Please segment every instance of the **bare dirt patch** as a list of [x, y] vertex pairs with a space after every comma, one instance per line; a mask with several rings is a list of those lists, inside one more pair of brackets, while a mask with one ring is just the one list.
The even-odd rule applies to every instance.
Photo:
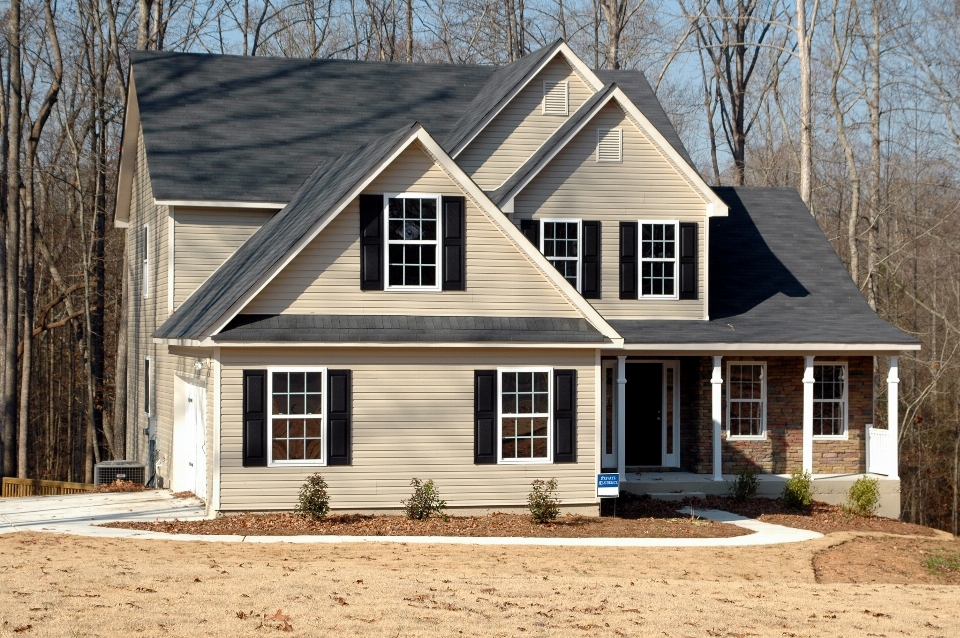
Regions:
[[851, 538], [815, 554], [813, 558], [813, 566], [817, 582], [826, 583], [856, 583], [861, 584], [876, 583], [960, 585], [960, 541], [886, 536], [860, 536]]
[[0, 636], [348, 636], [497, 637], [534, 636], [795, 636], [814, 637], [902, 635], [927, 637], [960, 635], [960, 587], [939, 585], [816, 584], [810, 558], [830, 540], [766, 547], [720, 548], [600, 548], [410, 545], [395, 543], [358, 543], [331, 545], [220, 543], [88, 538], [34, 533], [0, 534]]
[[103, 526], [182, 534], [225, 535], [348, 535], [371, 536], [433, 536], [579, 538], [611, 537], [618, 538], [696, 538], [731, 537], [749, 534], [748, 530], [731, 525], [677, 515], [675, 503], [668, 516], [637, 516], [629, 518], [593, 517], [573, 515], [561, 516], [552, 523], [535, 524], [525, 515], [497, 513], [484, 516], [451, 516], [446, 519], [434, 518], [418, 521], [395, 515], [331, 515], [316, 521], [288, 513], [230, 515], [211, 520], [189, 521], [127, 522], [110, 523]]

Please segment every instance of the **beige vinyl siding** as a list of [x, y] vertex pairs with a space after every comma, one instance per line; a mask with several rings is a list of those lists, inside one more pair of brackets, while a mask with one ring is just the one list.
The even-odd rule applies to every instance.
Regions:
[[[169, 210], [167, 206], [157, 206], [154, 201], [143, 137], [141, 129], [138, 141], [136, 163], [133, 182], [130, 224], [126, 230], [128, 270], [130, 281], [128, 305], [128, 393], [127, 416], [127, 459], [148, 463], [148, 444], [144, 429], [148, 427], [150, 420], [144, 411], [144, 358], [151, 356], [151, 413], [156, 420], [157, 430], [157, 459], [163, 460], [160, 470], [160, 476], [169, 477], [173, 421], [173, 377], [176, 366], [175, 358], [168, 353], [167, 348], [153, 343], [152, 334], [169, 315], [168, 302]], [[140, 238], [145, 223], [149, 225], [149, 256], [148, 297], [144, 298], [143, 270]], [[148, 478], [152, 470], [147, 467]]]
[[[494, 223], [468, 197], [466, 215], [466, 290], [437, 292], [392, 291], [361, 291], [359, 283], [359, 200], [352, 202], [241, 311], [248, 314], [371, 314], [461, 316], [579, 316], [578, 312], [548, 279]], [[371, 193], [396, 193], [409, 192], [461, 196], [463, 192], [437, 164], [417, 144], [403, 152], [364, 192]]]
[[202, 209], [177, 207], [174, 211], [174, 303], [175, 309], [212, 274], [226, 259], [276, 212], [272, 210], [244, 209]]
[[566, 120], [569, 116], [547, 115], [542, 114], [543, 81], [567, 81], [569, 92], [569, 114], [573, 114], [594, 93], [593, 89], [584, 83], [562, 56], [557, 56], [541, 70], [457, 157], [457, 162], [483, 190], [495, 190], [527, 160]]
[[[373, 509], [400, 508], [400, 501], [409, 496], [411, 478], [433, 479], [450, 507], [523, 506], [533, 479], [558, 478], [561, 498], [566, 506], [594, 502], [595, 374], [593, 351], [443, 350], [314, 349], [306, 350], [226, 349], [222, 350], [221, 505], [222, 510], [292, 509], [305, 477], [320, 470], [327, 481], [333, 509]], [[263, 369], [271, 365], [305, 365], [352, 369], [352, 466], [242, 468], [242, 370]], [[577, 464], [474, 465], [474, 420], [473, 392], [474, 370], [531, 365], [577, 369]]]
[[[616, 104], [609, 104], [553, 159], [515, 199], [514, 221], [532, 218], [575, 218], [602, 221], [602, 299], [590, 301], [600, 314], [609, 319], [642, 318], [701, 318], [705, 317], [706, 215], [706, 203], [660, 154]], [[619, 222], [639, 220], [697, 222], [699, 230], [698, 285], [698, 300], [619, 300]], [[623, 162], [596, 162], [597, 130], [609, 128], [623, 128]]]

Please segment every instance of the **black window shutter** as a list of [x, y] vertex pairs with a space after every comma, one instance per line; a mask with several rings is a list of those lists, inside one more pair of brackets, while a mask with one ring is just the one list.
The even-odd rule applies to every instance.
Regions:
[[384, 200], [383, 195], [363, 195], [359, 196], [360, 214], [360, 290], [384, 290], [384, 279], [382, 262], [383, 256], [383, 220]]
[[582, 221], [582, 253], [581, 294], [586, 299], [601, 299], [601, 221]]
[[554, 440], [555, 444], [554, 457], [554, 463], [571, 463], [576, 462], [576, 370], [554, 370], [554, 377], [555, 388], [554, 397]]
[[328, 424], [328, 465], [351, 465], [351, 370], [328, 370], [328, 410], [327, 414]]
[[465, 290], [465, 197], [442, 197], [442, 205], [443, 217], [442, 221], [443, 243], [443, 290]]
[[539, 233], [540, 229], [540, 221], [535, 219], [522, 219], [520, 223], [521, 230], [525, 237], [540, 251]]
[[620, 284], [620, 299], [638, 299], [637, 279], [638, 271], [637, 245], [638, 241], [638, 222], [620, 222], [620, 244], [619, 248], [620, 266], [619, 280]]
[[679, 299], [697, 299], [698, 295], [697, 273], [698, 269], [698, 223], [680, 223], [680, 257], [679, 266], [680, 270], [679, 293]]
[[497, 464], [497, 438], [496, 415], [497, 391], [497, 370], [476, 370], [475, 375], [474, 400], [475, 412], [475, 464]]
[[247, 467], [259, 467], [267, 465], [266, 435], [267, 431], [266, 422], [266, 370], [243, 370], [243, 425], [242, 466]]

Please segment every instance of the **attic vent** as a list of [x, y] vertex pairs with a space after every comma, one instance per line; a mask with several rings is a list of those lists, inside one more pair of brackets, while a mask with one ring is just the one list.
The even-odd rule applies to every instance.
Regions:
[[622, 129], [598, 129], [597, 162], [622, 162]]
[[564, 116], [568, 115], [569, 100], [568, 99], [568, 81], [555, 82], [543, 81], [543, 103], [542, 112], [546, 115], [560, 115]]

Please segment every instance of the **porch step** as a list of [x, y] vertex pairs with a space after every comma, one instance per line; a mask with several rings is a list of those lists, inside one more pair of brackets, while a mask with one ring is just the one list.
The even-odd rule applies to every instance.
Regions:
[[704, 492], [692, 491], [685, 491], [681, 492], [649, 492], [648, 494], [651, 498], [664, 501], [681, 501], [687, 498], [695, 498], [702, 499], [706, 496]]

